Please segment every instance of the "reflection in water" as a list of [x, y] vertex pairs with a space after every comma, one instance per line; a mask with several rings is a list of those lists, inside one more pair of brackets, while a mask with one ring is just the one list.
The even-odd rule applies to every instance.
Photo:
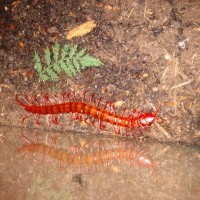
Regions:
[[[168, 200], [174, 199], [178, 200], [189, 199], [195, 200], [199, 199], [200, 193], [200, 172], [199, 174], [200, 164], [199, 160], [200, 150], [199, 146], [195, 146], [179, 144], [160, 143], [153, 141], [138, 142], [131, 140], [131, 146], [129, 142], [114, 142], [120, 138], [106, 137], [101, 135], [102, 140], [107, 142], [96, 142], [100, 136], [88, 133], [84, 134], [65, 132], [61, 134], [55, 131], [52, 133], [41, 134], [38, 141], [31, 142], [34, 138], [34, 134], [37, 130], [13, 128], [1, 126], [1, 132], [5, 136], [2, 144], [1, 142], [0, 169], [0, 174], [1, 178], [0, 189], [1, 199], [88, 199], [86, 200], [95, 199], [121, 200], [130, 199], [139, 200], [143, 199]], [[71, 163], [67, 159], [66, 168], [64, 161], [60, 159], [62, 168], [60, 169], [58, 164], [58, 156], [64, 155], [65, 151], [71, 159]], [[20, 149], [27, 155], [27, 159], [22, 160], [22, 155], [13, 157], [13, 153], [16, 149]], [[144, 158], [150, 161], [153, 167], [146, 167], [140, 164], [139, 160], [144, 164]], [[82, 165], [83, 161], [75, 161], [74, 157], [82, 159], [85, 158], [89, 163]], [[135, 152], [135, 159], [130, 161], [130, 156], [126, 157], [129, 149], [133, 156]], [[25, 142], [19, 135], [23, 131], [27, 137]], [[97, 155], [103, 155], [108, 158], [103, 160], [98, 159]], [[51, 135], [57, 134], [60, 138], [56, 146], [56, 138]], [[89, 155], [93, 156], [97, 161], [89, 161]], [[43, 165], [39, 159], [46, 159]], [[118, 152], [124, 153], [120, 159]], [[85, 173], [86, 165], [90, 173]], [[92, 162], [96, 165], [97, 171], [95, 171]], [[161, 165], [155, 165], [158, 164], [155, 160], [159, 160]], [[49, 137], [52, 138], [50, 142], [46, 142]], [[151, 174], [152, 170], [155, 171], [156, 175]], [[39, 150], [40, 145], [44, 147]], [[79, 174], [79, 163], [81, 167]], [[112, 156], [108, 153], [115, 153]], [[119, 140], [125, 140], [124, 137]], [[111, 160], [114, 165], [111, 166]], [[103, 164], [99, 165], [98, 161]], [[34, 155], [37, 156], [32, 159]], [[38, 161], [34, 162], [36, 158]]]
[[[87, 171], [93, 168], [96, 172], [99, 168], [101, 169], [111, 167], [113, 162], [120, 163], [124, 161], [128, 162], [129, 166], [137, 166], [150, 169], [150, 173], [154, 172], [154, 167], [159, 165], [159, 161], [153, 161], [150, 155], [145, 151], [138, 145], [133, 145], [132, 143], [120, 142], [116, 142], [111, 145], [105, 144], [104, 142], [100, 141], [96, 144], [91, 145], [85, 144], [79, 147], [75, 145], [71, 146], [67, 149], [61, 149], [56, 147], [57, 136], [52, 137], [49, 145], [43, 143], [39, 143], [37, 134], [35, 137], [35, 141], [33, 142], [28, 138], [22, 134], [22, 136], [26, 141], [27, 143], [23, 145], [18, 149], [17, 149], [16, 153], [31, 153], [35, 154], [38, 153], [42, 156], [42, 160], [48, 157], [51, 159], [57, 159], [61, 166], [67, 166], [70, 168], [74, 167], [78, 170], [79, 174], [84, 171]], [[80, 183], [80, 178], [78, 180]]]

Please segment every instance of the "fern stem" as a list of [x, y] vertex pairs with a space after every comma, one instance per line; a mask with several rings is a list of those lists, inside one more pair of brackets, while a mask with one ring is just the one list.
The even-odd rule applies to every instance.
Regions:
[[[47, 69], [50, 69], [56, 64], [54, 63], [52, 64], [48, 67], [44, 69], [41, 73], [42, 74], [43, 74], [49, 70]], [[62, 62], [63, 61], [61, 60], [56, 63], [57, 64]]]

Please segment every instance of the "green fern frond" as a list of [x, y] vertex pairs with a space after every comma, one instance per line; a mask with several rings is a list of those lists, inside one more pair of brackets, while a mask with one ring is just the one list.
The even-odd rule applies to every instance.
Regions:
[[93, 57], [89, 55], [87, 55], [83, 56], [80, 60], [80, 61], [82, 68], [90, 67], [93, 66], [97, 67], [103, 64], [102, 63], [100, 60]]
[[62, 69], [58, 63], [55, 63], [53, 67], [54, 71], [58, 74], [60, 74], [62, 70]]
[[80, 72], [81, 69], [80, 62], [79, 63], [77, 59], [73, 59], [73, 63], [75, 68], [77, 71], [78, 72]]
[[53, 49], [53, 55], [54, 53], [53, 59], [54, 57], [55, 62], [58, 62], [59, 57], [59, 53], [60, 47], [58, 43], [56, 43]]
[[64, 59], [68, 52], [70, 48], [69, 44], [65, 44], [62, 50], [61, 57], [62, 61]]
[[35, 64], [35, 68], [38, 73], [41, 73], [42, 69], [41, 59], [40, 58], [37, 52], [35, 52], [34, 56]]
[[102, 65], [103, 64], [99, 59], [95, 58], [90, 55], [85, 53], [87, 49], [83, 49], [79, 51], [78, 50], [78, 46], [77, 44], [70, 48], [70, 44], [65, 44], [61, 50], [60, 46], [57, 42], [54, 46], [52, 52], [48, 47], [45, 51], [45, 63], [43, 63], [43, 66], [40, 58], [38, 54], [39, 53], [35, 53], [34, 58], [35, 64], [35, 68], [39, 77], [44, 81], [50, 80], [53, 81], [58, 81], [59, 79], [59, 74], [63, 71], [70, 77], [74, 76], [78, 73], [83, 69], [89, 67], [94, 67], [92, 66], [98, 67]]
[[49, 48], [48, 47], [45, 51], [45, 60], [48, 67], [52, 66], [51, 65], [51, 53]]
[[78, 46], [77, 44], [75, 45], [73, 45], [75, 46], [71, 48], [69, 55], [70, 59], [71, 57], [72, 59], [75, 54], [77, 50]]
[[85, 53], [86, 49], [83, 49], [77, 53], [76, 57], [79, 58], [77, 57], [82, 57]]

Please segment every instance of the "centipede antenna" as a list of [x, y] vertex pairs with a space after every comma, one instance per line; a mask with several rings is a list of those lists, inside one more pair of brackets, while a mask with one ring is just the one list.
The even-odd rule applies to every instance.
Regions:
[[16, 100], [21, 106], [26, 107], [27, 105], [20, 101], [18, 97], [18, 94], [16, 94], [15, 98]]
[[160, 101], [158, 99], [158, 106], [154, 113], [153, 114], [155, 118], [157, 114], [160, 109], [161, 105]]

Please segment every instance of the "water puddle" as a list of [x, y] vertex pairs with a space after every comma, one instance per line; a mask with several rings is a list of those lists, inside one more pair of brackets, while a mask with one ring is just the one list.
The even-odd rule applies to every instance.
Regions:
[[62, 134], [53, 132], [39, 133], [25, 129], [2, 126], [1, 129], [0, 141], [1, 145], [0, 170], [1, 181], [0, 188], [1, 197], [4, 199], [121, 199], [198, 199], [200, 192], [200, 147], [177, 144], [163, 144], [155, 142], [126, 140], [117, 137], [113, 138], [104, 137], [103, 135], [97, 136], [92, 135], [88, 137], [74, 133], [68, 133]]

